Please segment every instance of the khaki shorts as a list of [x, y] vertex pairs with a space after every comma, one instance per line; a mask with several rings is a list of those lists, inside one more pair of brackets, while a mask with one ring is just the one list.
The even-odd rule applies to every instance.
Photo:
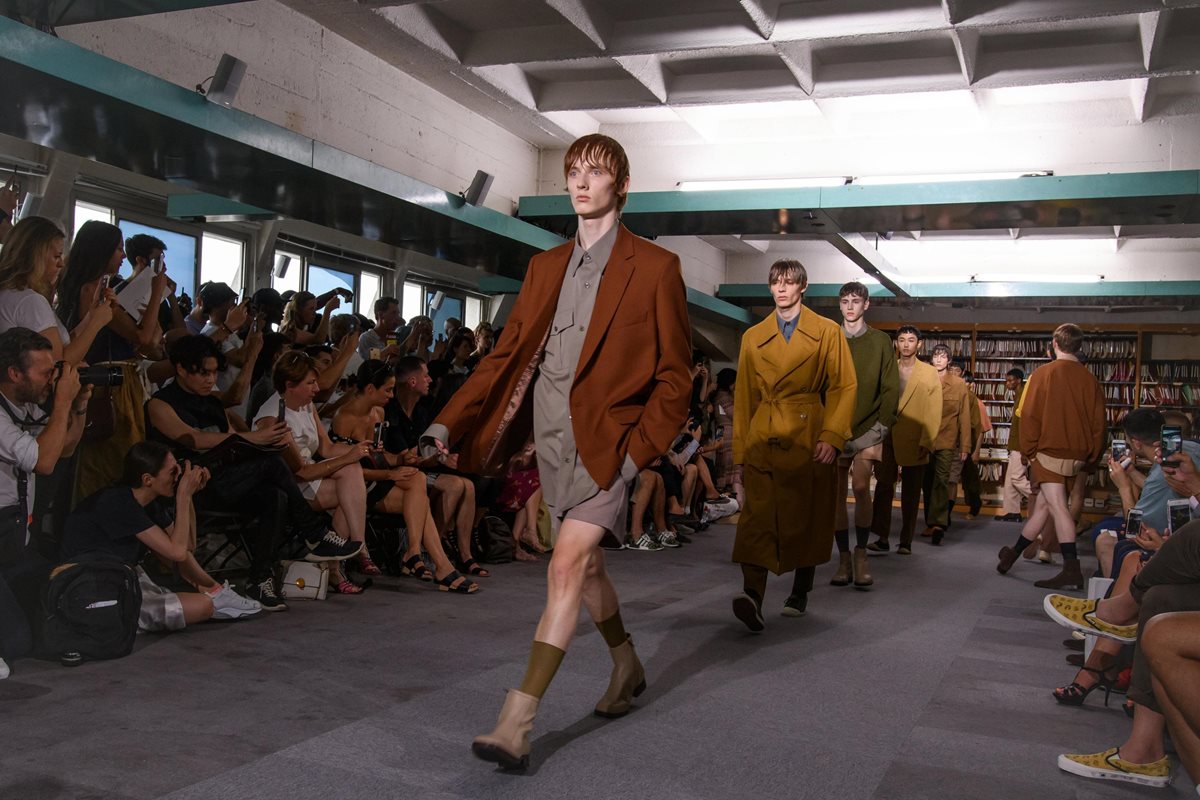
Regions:
[[848, 468], [857, 460], [873, 462], [879, 462], [883, 461], [884, 446], [882, 441], [865, 449], [860, 450], [849, 456], [843, 455], [838, 456], [837, 465], [842, 468]]

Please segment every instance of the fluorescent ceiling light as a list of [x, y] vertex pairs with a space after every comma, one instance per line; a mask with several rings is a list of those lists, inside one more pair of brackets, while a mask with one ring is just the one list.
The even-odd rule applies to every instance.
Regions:
[[971, 277], [971, 283], [1054, 283], [1093, 284], [1103, 282], [1104, 275], [1092, 274], [1016, 273], [979, 273]]
[[850, 179], [844, 176], [831, 176], [827, 177], [816, 177], [773, 179], [744, 179], [722, 180], [679, 181], [676, 187], [681, 191], [706, 191], [752, 189], [776, 189], [832, 187], [845, 185]]
[[852, 179], [855, 185], [886, 185], [955, 182], [1015, 179], [1025, 177], [1053, 176], [1053, 170], [1032, 170], [1027, 171], [936, 174], [895, 175], [891, 176], [870, 176], [856, 177]]

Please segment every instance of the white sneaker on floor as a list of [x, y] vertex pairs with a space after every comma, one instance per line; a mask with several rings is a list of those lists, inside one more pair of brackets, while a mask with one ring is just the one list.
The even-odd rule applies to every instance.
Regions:
[[656, 536], [657, 542], [664, 547], [676, 548], [681, 546], [680, 542], [678, 541], [675, 533], [671, 531], [658, 532]]
[[630, 550], [653, 551], [660, 551], [664, 549], [663, 545], [658, 542], [657, 539], [652, 538], [644, 532], [637, 540], [631, 539], [626, 542], [626, 549]]
[[0, 657], [0, 681], [9, 677], [11, 673], [10, 669], [5, 661]]
[[237, 619], [258, 614], [263, 610], [261, 604], [257, 601], [238, 594], [231, 587], [227, 580], [224, 585], [216, 595], [209, 596], [214, 608], [213, 619]]

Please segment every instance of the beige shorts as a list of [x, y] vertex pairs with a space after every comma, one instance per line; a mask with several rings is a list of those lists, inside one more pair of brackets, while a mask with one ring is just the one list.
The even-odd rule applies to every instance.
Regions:
[[141, 566], [137, 566], [137, 573], [142, 595], [138, 624], [139, 631], [149, 632], [175, 631], [184, 629], [186, 625], [182, 603], [177, 594], [169, 591], [153, 582]]
[[556, 507], [549, 508], [553, 530], [556, 537], [562, 521], [568, 519], [581, 521], [604, 528], [623, 542], [627, 532], [627, 518], [629, 499], [629, 486], [619, 472], [609, 489], [603, 489], [591, 498], [573, 507], [564, 510]]
[[857, 460], [873, 462], [879, 462], [883, 460], [884, 447], [882, 441], [876, 444], [858, 451], [850, 456], [843, 455], [839, 456], [837, 462], [838, 466], [842, 468], [848, 468]]

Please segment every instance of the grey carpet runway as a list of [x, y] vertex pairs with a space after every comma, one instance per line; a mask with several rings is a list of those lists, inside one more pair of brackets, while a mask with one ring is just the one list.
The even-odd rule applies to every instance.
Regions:
[[1116, 696], [1107, 710], [1096, 692], [1082, 709], [1059, 707], [1049, 693], [1074, 673], [1063, 661], [1066, 631], [1044, 618], [1034, 582], [1056, 568], [1022, 561], [1007, 578], [994, 573], [995, 551], [1017, 532], [1013, 523], [956, 521], [942, 549], [918, 540], [913, 557], [873, 557], [874, 591], [829, 587], [833, 563], [820, 568], [806, 618], [790, 619], [778, 615], [789, 584], [773, 578], [768, 590], [766, 634], [754, 637], [732, 618], [729, 607], [740, 577], [728, 560], [734, 530], [719, 524], [679, 551], [608, 553], [627, 621], [648, 672], [650, 688], [624, 720], [602, 721], [589, 713], [606, 686], [610, 662], [598, 632], [585, 622], [542, 706], [534, 734], [534, 761], [526, 774], [504, 774], [470, 756], [471, 736], [490, 730], [507, 687], [519, 683], [544, 594], [544, 566], [517, 563], [499, 566], [477, 597], [450, 596], [410, 579], [388, 579], [362, 596], [292, 603], [292, 611], [237, 623], [209, 623], [179, 634], [140, 637], [137, 651], [126, 659], [67, 669], [50, 662], [21, 661], [0, 688], [0, 799], [125, 798], [300, 800], [339, 798], [887, 798], [1048, 799], [1194, 796], [1185, 773], [1176, 767], [1176, 788], [1159, 790], [1075, 778], [1056, 769], [1059, 752], [1092, 752], [1121, 743], [1129, 728]]

